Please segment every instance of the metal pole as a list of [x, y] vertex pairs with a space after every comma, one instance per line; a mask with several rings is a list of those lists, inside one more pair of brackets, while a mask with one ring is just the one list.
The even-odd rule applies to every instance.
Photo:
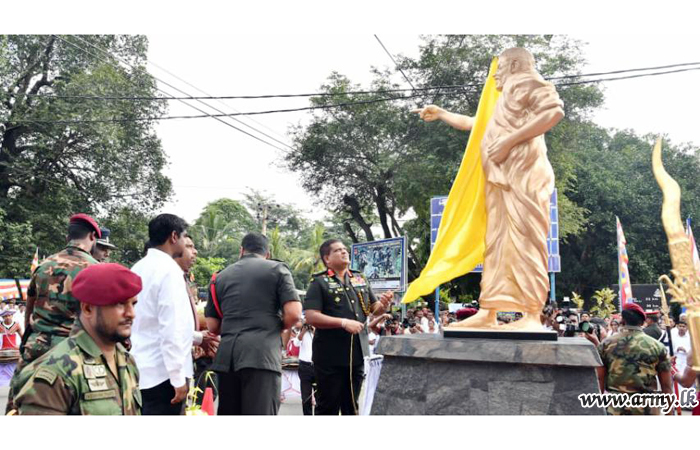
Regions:
[[439, 292], [440, 294], [440, 290], [439, 286], [438, 286], [435, 291], [435, 319], [436, 327], [440, 326], [439, 325], [440, 312], [439, 308], [440, 304], [440, 297]]
[[553, 302], [557, 301], [556, 300], [555, 285], [555, 274], [554, 272], [550, 272], [550, 300]]

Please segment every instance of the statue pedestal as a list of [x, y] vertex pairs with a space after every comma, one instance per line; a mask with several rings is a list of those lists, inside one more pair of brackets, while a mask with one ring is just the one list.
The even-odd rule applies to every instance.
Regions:
[[380, 378], [375, 392], [371, 414], [377, 415], [602, 415], [606, 412], [601, 408], [583, 408], [577, 396], [583, 393], [600, 393], [595, 368], [603, 364], [594, 346], [584, 338], [561, 338], [557, 341], [494, 340], [482, 339], [446, 339], [439, 335], [382, 336], [376, 352], [384, 356]]

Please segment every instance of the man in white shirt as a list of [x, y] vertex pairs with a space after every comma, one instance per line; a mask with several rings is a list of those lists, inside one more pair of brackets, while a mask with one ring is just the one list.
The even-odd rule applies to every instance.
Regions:
[[185, 251], [187, 223], [179, 217], [169, 214], [161, 214], [149, 222], [149, 232], [148, 253], [131, 269], [142, 278], [143, 288], [138, 296], [131, 338], [131, 351], [140, 373], [140, 386], [143, 400], [142, 415], [178, 415], [182, 413], [182, 406], [188, 390], [187, 378], [191, 378], [193, 374], [192, 347], [195, 328], [195, 316], [188, 295], [182, 270], [173, 258], [181, 257]]

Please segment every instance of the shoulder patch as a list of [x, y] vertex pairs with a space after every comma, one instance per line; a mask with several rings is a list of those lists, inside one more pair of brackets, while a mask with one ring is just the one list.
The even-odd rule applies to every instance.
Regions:
[[58, 374], [51, 370], [46, 368], [41, 368], [37, 370], [33, 379], [46, 381], [49, 385], [53, 385], [53, 384], [58, 376]]

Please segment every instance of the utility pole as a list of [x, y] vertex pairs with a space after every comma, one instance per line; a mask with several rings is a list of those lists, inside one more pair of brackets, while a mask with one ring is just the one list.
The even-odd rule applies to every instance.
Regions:
[[270, 218], [270, 214], [273, 208], [280, 208], [280, 205], [273, 203], [268, 204], [268, 203], [259, 202], [257, 205], [257, 217], [261, 224], [261, 233], [266, 236], [267, 230], [267, 225]]

